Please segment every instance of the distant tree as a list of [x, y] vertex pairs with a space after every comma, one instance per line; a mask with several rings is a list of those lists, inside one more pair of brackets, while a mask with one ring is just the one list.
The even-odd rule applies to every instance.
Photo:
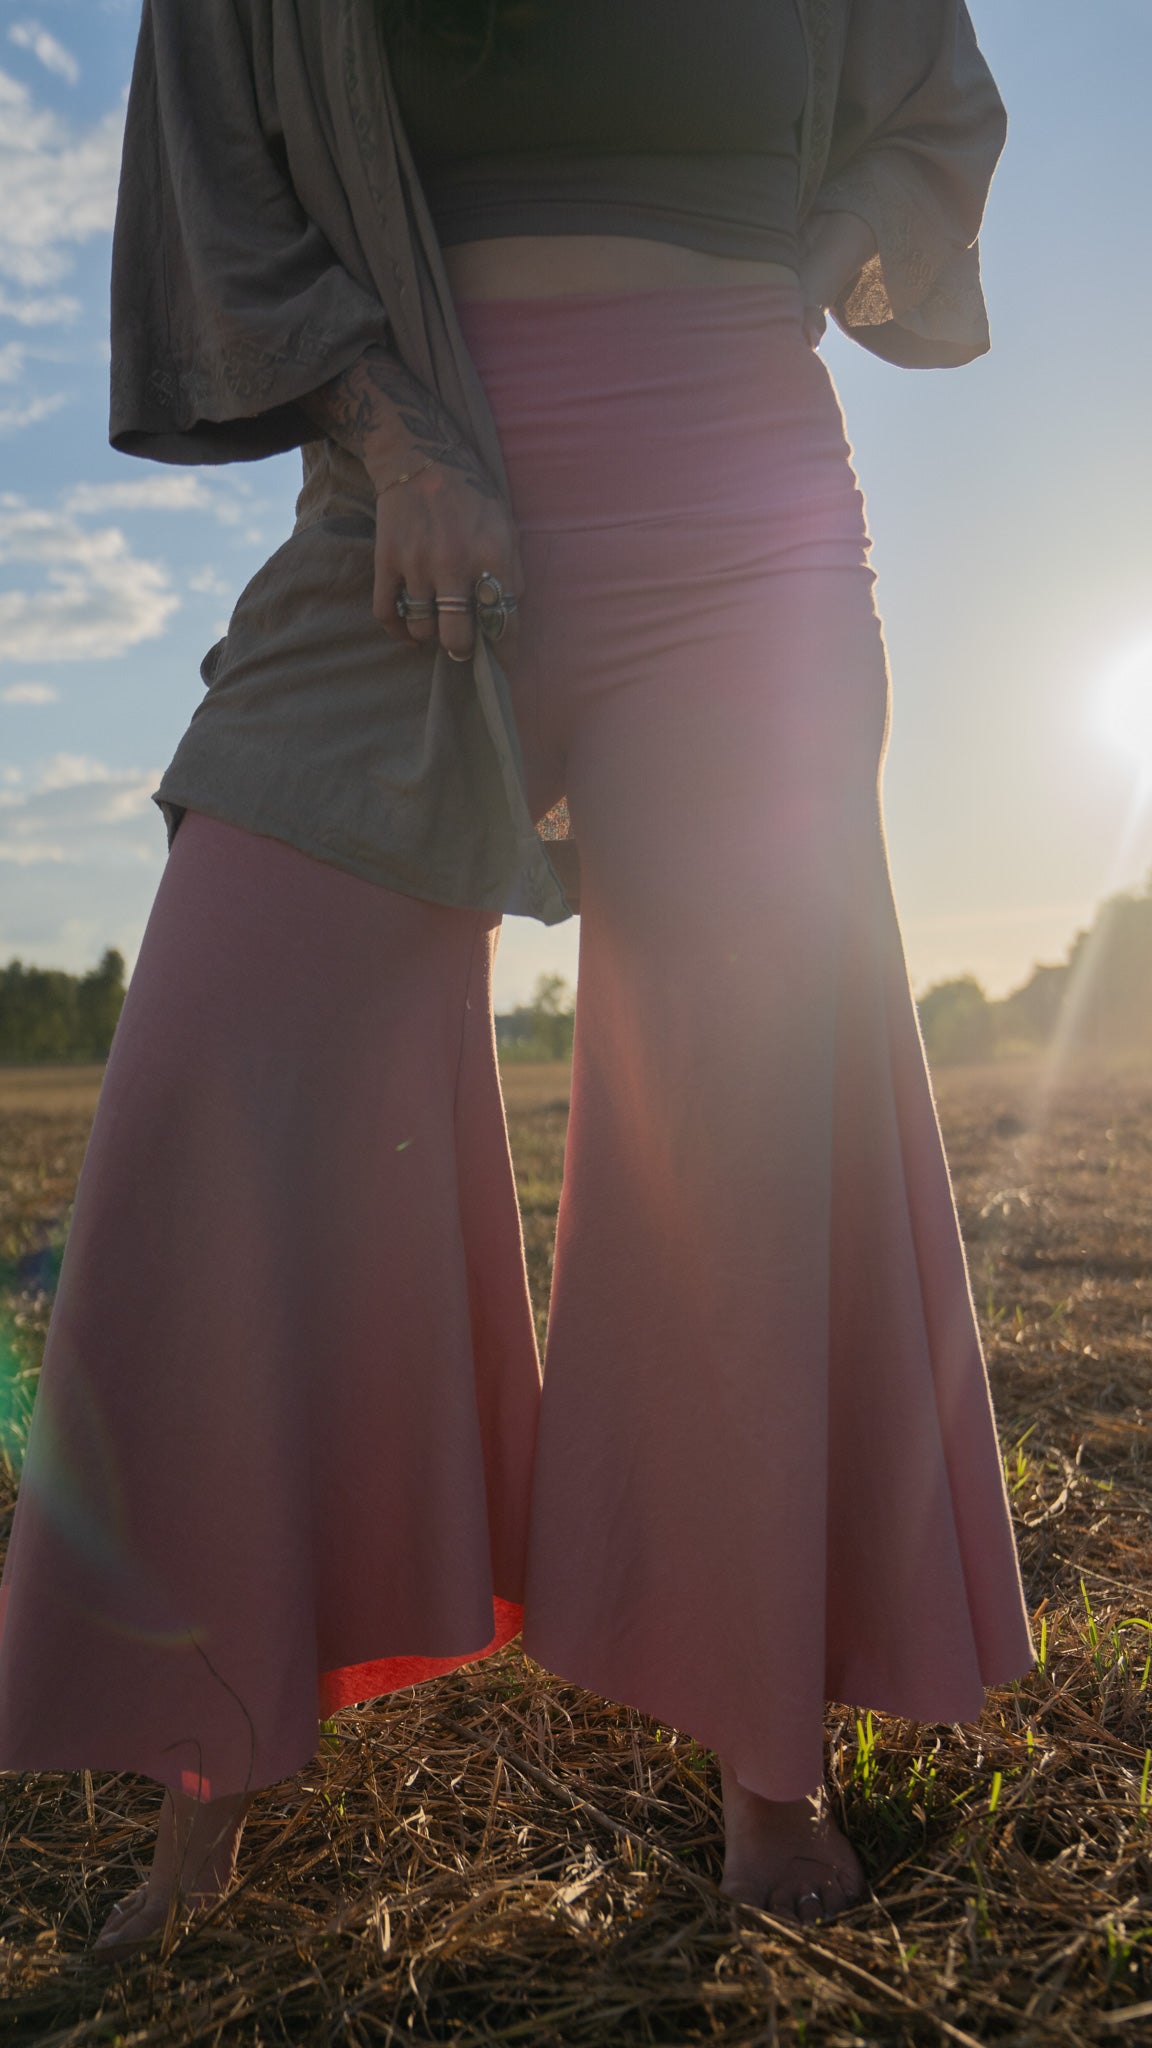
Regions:
[[562, 975], [554, 974], [540, 974], [536, 982], [531, 1005], [540, 1042], [547, 1050], [546, 1056], [555, 1060], [567, 1058], [572, 1051], [574, 1026], [574, 997], [570, 985]]
[[123, 956], [115, 949], [106, 949], [97, 968], [80, 978], [61, 970], [33, 968], [14, 958], [0, 970], [0, 1061], [32, 1064], [80, 1060], [101, 1061], [107, 1056], [125, 994]]
[[64, 1060], [70, 1056], [75, 1034], [76, 986], [74, 977], [62, 971], [26, 967], [19, 959], [11, 961], [0, 974], [0, 1057], [10, 1061], [44, 1062]]
[[996, 1041], [996, 1022], [994, 1012], [980, 983], [970, 974], [935, 985], [918, 1001], [917, 1008], [929, 1062], [937, 1065], [986, 1061], [994, 1056]]
[[97, 968], [85, 975], [79, 984], [76, 997], [78, 1050], [82, 1052], [90, 1048], [92, 1059], [106, 1059], [125, 996], [125, 961], [118, 949], [110, 948], [104, 952]]
[[502, 1053], [516, 1057], [535, 1056], [536, 1019], [528, 1006], [520, 1006], [511, 1012], [499, 1013], [495, 1016], [495, 1031], [498, 1047]]
[[574, 993], [564, 977], [557, 974], [542, 974], [537, 979], [530, 1004], [520, 1005], [496, 1018], [497, 1042], [505, 1057], [523, 1061], [562, 1060], [571, 1057], [574, 1028]]
[[1067, 963], [1059, 965], [1037, 964], [1025, 984], [992, 1006], [995, 1013], [997, 1041], [1001, 1045], [1019, 1042], [1029, 1045], [1042, 1045], [1051, 1039], [1067, 995], [1069, 980], [1069, 969]]
[[1084, 1051], [1108, 1053], [1152, 1053], [1152, 875], [1143, 894], [1119, 893], [1103, 902], [1090, 929], [1079, 932], [1069, 951], [1068, 1027], [1070, 1043]]
[[1037, 965], [1026, 983], [994, 1005], [998, 1046], [1047, 1044], [1060, 1027], [1066, 1050], [1094, 1053], [1152, 1054], [1152, 869], [1141, 892], [1121, 892], [1101, 903], [1090, 926], [1077, 932], [1061, 965]]

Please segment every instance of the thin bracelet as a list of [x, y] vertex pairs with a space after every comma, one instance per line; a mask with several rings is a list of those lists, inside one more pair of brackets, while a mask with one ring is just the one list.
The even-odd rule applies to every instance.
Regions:
[[449, 444], [444, 444], [443, 448], [430, 457], [414, 471], [403, 473], [393, 479], [376, 492], [377, 498], [389, 490], [408, 481], [424, 472], [428, 468], [438, 461], [440, 454], [444, 452]]

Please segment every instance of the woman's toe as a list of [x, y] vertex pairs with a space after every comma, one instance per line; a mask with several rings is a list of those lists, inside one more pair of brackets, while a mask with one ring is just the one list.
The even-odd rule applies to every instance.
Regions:
[[791, 1865], [771, 1893], [768, 1910], [802, 1925], [812, 1925], [836, 1917], [853, 1901], [841, 1876], [825, 1868], [817, 1873], [810, 1864]]
[[148, 1888], [145, 1883], [129, 1894], [112, 1909], [93, 1945], [93, 1950], [105, 1950], [128, 1942], [144, 1939], [151, 1930], [145, 1910], [148, 1899]]
[[819, 1887], [820, 1897], [820, 1905], [817, 1915], [819, 1919], [828, 1920], [837, 1916], [845, 1911], [849, 1903], [848, 1897], [841, 1882], [834, 1877], [826, 1881]]
[[752, 1906], [762, 1910], [766, 1904], [764, 1883], [759, 1876], [736, 1870], [726, 1869], [720, 1884], [722, 1894], [735, 1903]]
[[146, 1896], [147, 1888], [146, 1884], [142, 1884], [113, 1906], [104, 1923], [98, 1939], [103, 1939], [105, 1935], [114, 1931], [123, 1924], [126, 1919], [139, 1910]]

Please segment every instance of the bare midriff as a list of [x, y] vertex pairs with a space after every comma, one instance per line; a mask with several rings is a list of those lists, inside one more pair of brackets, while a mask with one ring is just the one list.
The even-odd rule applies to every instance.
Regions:
[[717, 255], [661, 240], [609, 234], [559, 234], [497, 237], [449, 245], [443, 253], [452, 292], [459, 298], [493, 299], [648, 290], [679, 286], [779, 282], [797, 285], [797, 272], [777, 262]]

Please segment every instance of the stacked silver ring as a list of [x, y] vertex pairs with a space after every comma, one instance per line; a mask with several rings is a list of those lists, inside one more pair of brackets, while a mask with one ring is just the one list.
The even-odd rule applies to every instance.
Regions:
[[404, 588], [397, 598], [395, 607], [398, 614], [404, 620], [415, 618], [419, 619], [434, 617], [437, 608], [435, 601], [430, 599], [414, 599]]
[[[403, 588], [394, 603], [397, 614], [404, 620], [431, 618], [439, 614], [475, 616], [480, 628], [494, 644], [504, 636], [509, 618], [518, 610], [519, 598], [505, 593], [499, 579], [491, 572], [482, 572], [474, 587], [474, 599], [462, 594], [423, 600], [413, 597]], [[450, 658], [462, 663], [470, 659], [472, 655], [455, 655], [449, 650]]]

